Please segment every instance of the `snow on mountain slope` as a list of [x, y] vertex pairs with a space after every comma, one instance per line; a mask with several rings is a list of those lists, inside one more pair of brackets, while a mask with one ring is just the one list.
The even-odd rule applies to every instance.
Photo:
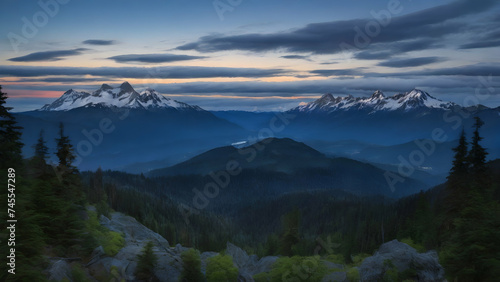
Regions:
[[365, 98], [356, 98], [350, 95], [346, 97], [335, 97], [330, 94], [323, 95], [320, 99], [298, 107], [291, 111], [308, 112], [327, 112], [355, 110], [363, 110], [371, 113], [379, 111], [394, 111], [399, 110], [408, 111], [420, 109], [449, 109], [457, 104], [450, 102], [445, 102], [434, 97], [423, 91], [415, 89], [410, 92], [395, 95], [387, 98], [381, 91], [376, 91], [372, 96]]
[[72, 89], [68, 90], [58, 99], [51, 104], [47, 104], [40, 109], [43, 111], [66, 111], [77, 108], [98, 105], [106, 107], [120, 107], [140, 109], [175, 109], [184, 110], [188, 109], [197, 110], [203, 110], [197, 106], [193, 106], [167, 98], [160, 94], [154, 90], [149, 88], [140, 94], [134, 90], [134, 89], [128, 82], [124, 82], [119, 87], [114, 88], [104, 83], [98, 90], [91, 93], [76, 91]]

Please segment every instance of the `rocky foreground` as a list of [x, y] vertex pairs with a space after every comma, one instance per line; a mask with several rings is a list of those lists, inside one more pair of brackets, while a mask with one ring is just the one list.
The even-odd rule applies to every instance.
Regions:
[[[92, 277], [98, 277], [110, 272], [117, 281], [135, 281], [134, 272], [137, 265], [137, 255], [141, 253], [145, 244], [149, 241], [153, 241], [155, 245], [154, 250], [158, 258], [158, 263], [154, 273], [162, 281], [178, 281], [182, 270], [181, 253], [188, 249], [178, 244], [174, 247], [170, 246], [167, 240], [138, 222], [132, 217], [114, 211], [109, 218], [101, 216], [100, 224], [109, 229], [123, 234], [125, 241], [125, 246], [113, 257], [106, 256], [101, 246], [93, 251], [91, 260], [85, 265], [85, 269]], [[400, 272], [410, 269], [416, 272], [419, 281], [444, 281], [444, 270], [438, 261], [438, 257], [436, 251], [430, 251], [426, 253], [419, 253], [413, 248], [406, 244], [394, 240], [383, 244], [373, 256], [366, 258], [358, 268], [361, 281], [380, 281], [384, 276], [390, 261], [390, 266]], [[273, 263], [279, 258], [275, 256], [259, 258], [255, 255], [249, 255], [242, 249], [228, 242], [225, 253], [233, 258], [233, 263], [239, 270], [238, 281], [254, 281], [252, 276], [259, 273], [271, 271]], [[67, 280], [71, 281], [70, 264], [67, 260], [54, 260], [49, 270], [49, 279], [55, 281]], [[326, 261], [322, 262], [333, 271], [324, 277], [322, 281], [348, 281], [346, 272], [342, 271], [344, 266]], [[207, 259], [219, 254], [215, 252], [205, 252], [201, 254], [202, 266], [202, 272], [205, 273]]]

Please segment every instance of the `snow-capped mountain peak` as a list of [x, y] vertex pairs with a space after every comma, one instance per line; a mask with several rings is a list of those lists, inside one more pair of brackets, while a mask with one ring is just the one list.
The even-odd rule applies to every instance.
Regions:
[[114, 88], [107, 84], [102, 84], [99, 90], [103, 90], [104, 91], [113, 89]]
[[385, 97], [385, 96], [382, 91], [378, 90], [374, 92], [371, 97], [373, 99], [384, 99]]
[[167, 98], [150, 88], [148, 88], [140, 94], [127, 82], [123, 82], [119, 87], [114, 88], [107, 84], [102, 84], [99, 89], [91, 93], [76, 91], [72, 89], [68, 90], [58, 99], [51, 104], [48, 104], [41, 108], [41, 110], [50, 111], [65, 111], [82, 107], [100, 106], [107, 107], [120, 107], [141, 109], [173, 109], [184, 110], [186, 109], [201, 110], [198, 106], [193, 106]]
[[126, 81], [122, 83], [119, 88], [125, 92], [126, 93], [133, 92], [135, 91], [133, 87]]
[[298, 107], [292, 110], [304, 112], [325, 112], [327, 113], [337, 111], [359, 110], [368, 111], [368, 113], [373, 113], [379, 111], [397, 111], [395, 110], [409, 111], [421, 109], [433, 109], [437, 108], [444, 109], [448, 109], [454, 106], [456, 104], [449, 102], [445, 102], [434, 97], [422, 90], [414, 89], [412, 91], [387, 97], [379, 90], [375, 91], [370, 97], [362, 98], [355, 98], [350, 95], [346, 97], [336, 97], [330, 94], [323, 95], [320, 99]]

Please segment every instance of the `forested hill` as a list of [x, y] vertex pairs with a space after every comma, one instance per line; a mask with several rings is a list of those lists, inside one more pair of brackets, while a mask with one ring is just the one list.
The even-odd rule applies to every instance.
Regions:
[[193, 196], [192, 191], [193, 187], [200, 189], [213, 182], [218, 183], [227, 181], [216, 199], [217, 205], [222, 201], [245, 204], [239, 200], [249, 201], [279, 196], [284, 193], [314, 190], [342, 190], [352, 194], [363, 196], [370, 195], [381, 195], [392, 198], [397, 198], [413, 194], [431, 187], [426, 184], [410, 177], [401, 177], [400, 181], [404, 183], [400, 189], [391, 189], [390, 183], [387, 176], [388, 172], [373, 165], [341, 157], [335, 158], [330, 158], [303, 143], [287, 138], [268, 138], [247, 146], [239, 148], [231, 146], [215, 148], [174, 166], [152, 171], [147, 175], [151, 177], [165, 177], [159, 183], [165, 191], [174, 195], [181, 201], [190, 201]]

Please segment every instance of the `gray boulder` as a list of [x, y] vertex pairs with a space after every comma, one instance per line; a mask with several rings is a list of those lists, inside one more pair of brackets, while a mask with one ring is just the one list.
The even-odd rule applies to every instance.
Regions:
[[176, 244], [175, 249], [175, 253], [176, 251], [177, 255], [181, 255], [184, 252], [190, 249], [186, 247], [184, 247], [180, 244]]
[[240, 248], [229, 242], [228, 241], [226, 250], [226, 254], [232, 257], [234, 266], [238, 268], [239, 274], [238, 281], [254, 281], [252, 277], [256, 274], [270, 271], [273, 265], [279, 257], [273, 256], [264, 257], [260, 259], [255, 255], [249, 256], [245, 251]]
[[69, 278], [71, 272], [69, 264], [64, 260], [58, 260], [54, 262], [53, 262], [48, 271], [49, 275], [49, 280], [54, 281], [60, 281], [64, 279], [71, 281], [70, 276]]
[[169, 244], [167, 240], [157, 233], [147, 228], [143, 225], [138, 222], [135, 218], [116, 212], [111, 214], [111, 220], [101, 215], [100, 221], [101, 225], [109, 229], [109, 230], [121, 233], [125, 235], [124, 237], [126, 242], [136, 242], [138, 243], [146, 241], [152, 241], [157, 245], [161, 247], [169, 247]]
[[324, 282], [346, 282], [348, 281], [347, 277], [346, 272], [334, 272], [325, 276], [321, 281]]
[[393, 240], [382, 245], [374, 255], [365, 259], [359, 268], [360, 276], [363, 281], [378, 281], [382, 280], [387, 269], [387, 266], [383, 263], [389, 260], [399, 272], [402, 272], [409, 269], [415, 270], [419, 281], [444, 281], [444, 270], [438, 261], [438, 257], [436, 251], [431, 251], [422, 254], [418, 253], [415, 249], [404, 243], [402, 243], [396, 240]]

